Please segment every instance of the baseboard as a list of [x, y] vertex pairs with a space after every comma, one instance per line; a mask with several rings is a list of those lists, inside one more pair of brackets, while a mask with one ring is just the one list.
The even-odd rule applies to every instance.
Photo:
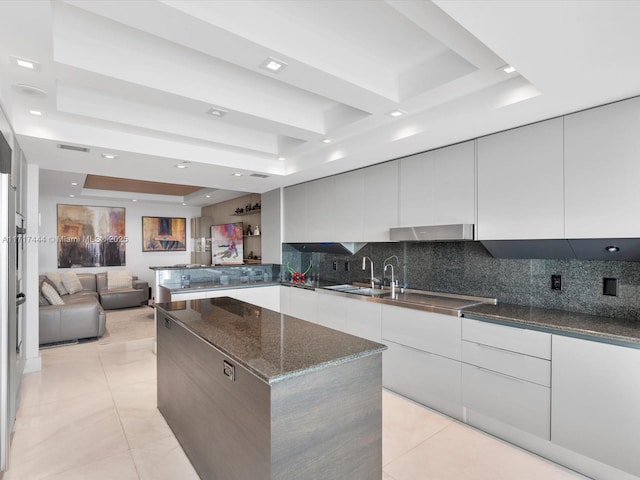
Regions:
[[27, 358], [26, 361], [24, 371], [23, 373], [30, 373], [37, 372], [41, 371], [42, 367], [41, 355], [39, 355], [36, 357]]

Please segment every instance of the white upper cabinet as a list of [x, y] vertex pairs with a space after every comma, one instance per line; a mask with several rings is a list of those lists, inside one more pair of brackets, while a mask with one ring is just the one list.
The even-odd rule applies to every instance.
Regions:
[[478, 176], [477, 181], [477, 239], [482, 240], [517, 239], [551, 239], [564, 238], [563, 155], [563, 118], [557, 118], [477, 139]]
[[336, 232], [335, 241], [353, 242], [358, 241], [362, 241], [363, 236], [364, 216], [364, 170], [360, 169], [335, 176], [335, 209], [331, 212]]
[[305, 241], [312, 242], [319, 242], [334, 241], [336, 236], [335, 219], [335, 205], [336, 184], [335, 177], [332, 176], [313, 181], [306, 184], [306, 230]]
[[640, 237], [640, 222], [637, 215], [640, 209], [640, 97], [565, 116], [565, 166], [566, 236], [571, 238]]
[[364, 177], [363, 231], [362, 241], [369, 242], [389, 242], [389, 228], [398, 226], [398, 171], [399, 161], [395, 160], [363, 169]]
[[464, 143], [407, 157], [400, 160], [400, 192], [399, 225], [406, 226], [439, 225], [465, 223], [475, 223], [475, 153], [474, 140]]
[[397, 225], [398, 209], [398, 160], [285, 188], [284, 193], [284, 242], [290, 243], [315, 242], [333, 242], [337, 241], [352, 242], [389, 241], [389, 228]]
[[283, 194], [283, 216], [284, 220], [283, 233], [283, 241], [288, 243], [305, 242], [307, 215], [306, 189], [309, 187], [306, 183], [285, 188]]

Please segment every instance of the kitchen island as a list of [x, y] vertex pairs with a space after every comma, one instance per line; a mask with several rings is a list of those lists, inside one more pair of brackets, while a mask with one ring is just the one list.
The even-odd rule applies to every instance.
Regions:
[[303, 478], [307, 480], [380, 479], [382, 475], [382, 414], [381, 410], [383, 345], [226, 297], [157, 304], [158, 362], [158, 406], [201, 478], [232, 480], [278, 480]]

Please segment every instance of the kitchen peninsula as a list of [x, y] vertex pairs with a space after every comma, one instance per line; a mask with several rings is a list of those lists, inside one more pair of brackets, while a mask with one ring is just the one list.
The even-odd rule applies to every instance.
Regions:
[[380, 479], [382, 475], [382, 418], [381, 409], [382, 387], [382, 352], [386, 346], [230, 298], [224, 297], [157, 304], [158, 362], [158, 406], [201, 478], [223, 478], [227, 480], [281, 480], [295, 478], [314, 480], [332, 480], [343, 478], [358, 480]]

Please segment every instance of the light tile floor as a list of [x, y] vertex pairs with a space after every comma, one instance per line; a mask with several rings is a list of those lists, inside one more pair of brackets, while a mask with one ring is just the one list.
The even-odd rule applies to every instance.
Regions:
[[[156, 406], [156, 378], [155, 357], [152, 351], [154, 333], [153, 310], [149, 307], [107, 313], [107, 334], [99, 340], [41, 350], [43, 371], [25, 375], [22, 384], [22, 396], [12, 440], [9, 469], [4, 475], [4, 480], [197, 480], [198, 477]], [[531, 479], [562, 480], [586, 478], [526, 452], [389, 392], [383, 394], [383, 480], [526, 480]]]

